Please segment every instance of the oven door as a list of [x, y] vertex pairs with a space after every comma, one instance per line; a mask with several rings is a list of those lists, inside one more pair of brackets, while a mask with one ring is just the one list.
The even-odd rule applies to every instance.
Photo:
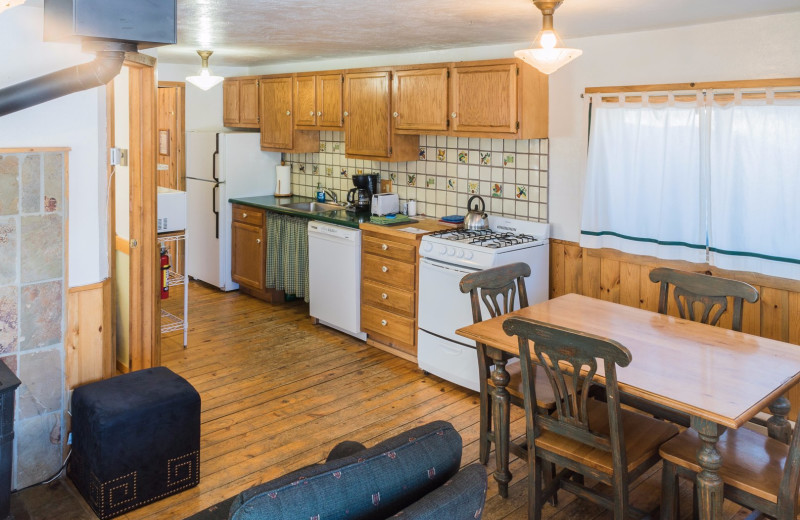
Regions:
[[418, 327], [431, 334], [474, 348], [474, 343], [456, 334], [454, 330], [472, 324], [472, 314], [469, 294], [462, 293], [459, 288], [459, 282], [466, 275], [476, 271], [475, 269], [440, 262], [423, 257], [420, 261]]

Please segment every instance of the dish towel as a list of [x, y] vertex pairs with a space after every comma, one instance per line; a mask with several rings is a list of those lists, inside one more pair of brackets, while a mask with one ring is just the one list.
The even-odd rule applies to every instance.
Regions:
[[394, 218], [389, 218], [385, 216], [370, 216], [370, 223], [374, 224], [383, 225], [396, 224], [413, 221], [412, 219], [406, 215], [401, 214], [397, 213]]

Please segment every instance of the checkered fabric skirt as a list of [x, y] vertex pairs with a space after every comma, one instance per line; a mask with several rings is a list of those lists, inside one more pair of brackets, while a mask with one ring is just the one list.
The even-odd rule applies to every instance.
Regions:
[[266, 286], [303, 298], [305, 302], [309, 302], [308, 261], [308, 219], [267, 212], [267, 249]]

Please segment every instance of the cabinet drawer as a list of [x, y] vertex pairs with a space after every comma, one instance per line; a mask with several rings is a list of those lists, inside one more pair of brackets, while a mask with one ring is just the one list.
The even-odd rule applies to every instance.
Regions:
[[416, 247], [409, 244], [404, 244], [392, 241], [368, 236], [362, 237], [362, 244], [363, 252], [383, 256], [405, 262], [412, 263], [416, 263]]
[[238, 205], [232, 205], [233, 216], [232, 214], [233, 221], [244, 223], [261, 227], [263, 226], [264, 210], [248, 206]]
[[415, 314], [415, 292], [403, 290], [369, 281], [362, 282], [362, 303], [368, 305], [385, 308], [388, 310], [413, 318]]
[[370, 254], [365, 254], [362, 258], [362, 274], [363, 278], [376, 281], [380, 283], [402, 288], [411, 291], [415, 291], [415, 264], [411, 264], [388, 258], [381, 257]]
[[368, 332], [373, 331], [381, 335], [401, 341], [410, 344], [414, 344], [416, 333], [414, 320], [386, 311], [371, 307], [362, 306], [362, 313], [361, 317], [363, 329]]

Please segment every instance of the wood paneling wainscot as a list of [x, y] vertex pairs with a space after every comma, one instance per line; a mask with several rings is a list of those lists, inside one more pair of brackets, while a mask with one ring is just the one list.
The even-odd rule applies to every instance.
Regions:
[[114, 308], [111, 298], [111, 277], [103, 281], [90, 285], [69, 288], [67, 298], [67, 329], [65, 341], [65, 364], [66, 386], [68, 390], [80, 385], [112, 377], [115, 369], [115, 350], [112, 341], [111, 314]]
[[[550, 250], [550, 298], [570, 293], [575, 293], [657, 312], [659, 285], [650, 281], [649, 274], [652, 269], [658, 267], [667, 267], [739, 280], [751, 284], [759, 291], [760, 299], [754, 304], [744, 303], [742, 332], [800, 345], [800, 282], [748, 272], [728, 271], [705, 264], [695, 264], [683, 261], [662, 260], [654, 257], [633, 255], [610, 249], [587, 249], [574, 242], [551, 239]], [[789, 417], [796, 417], [800, 406], [800, 387], [796, 386], [787, 395], [793, 405]], [[732, 312], [728, 312], [720, 320], [720, 327], [731, 328]], [[670, 297], [669, 315], [678, 316], [678, 311]]]

